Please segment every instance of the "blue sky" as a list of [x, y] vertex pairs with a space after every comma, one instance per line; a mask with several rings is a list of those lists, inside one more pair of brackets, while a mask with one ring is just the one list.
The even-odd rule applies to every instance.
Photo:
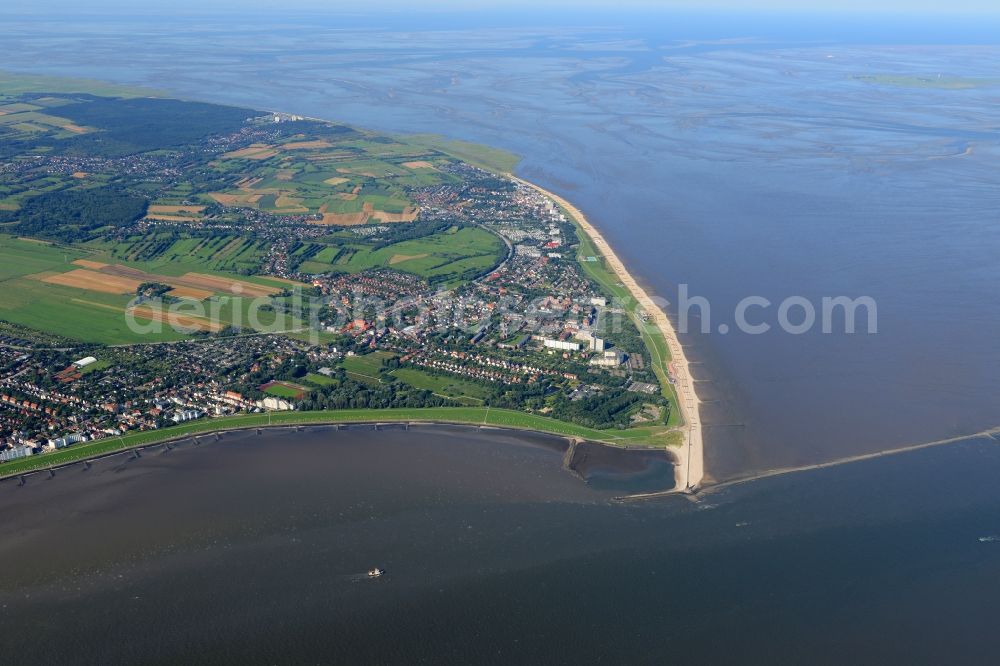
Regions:
[[897, 12], [988, 13], [1000, 13], [1000, 0], [366, 0], [362, 3], [351, 0], [6, 0], [2, 3], [9, 9], [26, 10], [37, 13], [47, 9], [70, 7], [80, 10], [114, 8], [133, 10], [196, 8], [203, 10], [245, 8], [293, 9], [298, 8], [339, 10], [352, 12], [376, 10], [381, 7], [396, 10], [406, 9], [415, 11], [492, 9], [497, 10], [537, 10], [567, 8], [601, 9], [613, 11], [625, 11], [629, 9], [738, 9], [743, 11], [764, 10]]

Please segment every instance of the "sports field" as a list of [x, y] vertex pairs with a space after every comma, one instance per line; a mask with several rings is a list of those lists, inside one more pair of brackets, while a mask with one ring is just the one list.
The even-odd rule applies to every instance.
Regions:
[[260, 386], [259, 389], [267, 394], [286, 399], [297, 400], [302, 398], [309, 390], [307, 387], [285, 381], [273, 381]]

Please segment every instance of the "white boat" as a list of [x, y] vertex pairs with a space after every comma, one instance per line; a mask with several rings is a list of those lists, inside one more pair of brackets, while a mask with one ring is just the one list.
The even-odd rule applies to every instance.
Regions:
[[381, 569], [376, 567], [368, 571], [368, 578], [376, 578], [382, 576], [385, 572]]

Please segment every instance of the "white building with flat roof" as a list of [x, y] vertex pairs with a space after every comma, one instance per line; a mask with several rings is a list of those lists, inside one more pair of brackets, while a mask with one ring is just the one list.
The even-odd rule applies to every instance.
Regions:
[[28, 457], [34, 454], [34, 450], [31, 446], [21, 445], [0, 452], [0, 462], [6, 462], [23, 458]]
[[47, 445], [50, 449], [61, 449], [76, 443], [86, 441], [88, 440], [87, 436], [79, 433], [75, 433], [58, 438], [48, 440]]
[[98, 361], [94, 356], [89, 356], [73, 362], [73, 365], [81, 369]]
[[608, 350], [597, 356], [590, 361], [590, 364], [600, 367], [616, 367], [622, 364], [624, 360], [624, 356], [621, 352], [613, 350]]
[[544, 347], [566, 351], [579, 351], [581, 347], [579, 343], [566, 340], [544, 339], [543, 342]]

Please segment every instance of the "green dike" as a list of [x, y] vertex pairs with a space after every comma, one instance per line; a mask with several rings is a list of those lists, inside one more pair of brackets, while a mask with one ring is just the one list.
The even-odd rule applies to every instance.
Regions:
[[[577, 257], [579, 263], [586, 274], [622, 303], [639, 331], [643, 342], [649, 351], [654, 372], [660, 382], [662, 394], [672, 403], [667, 425], [673, 427], [682, 425], [683, 421], [675, 388], [669, 381], [668, 365], [671, 359], [667, 341], [657, 327], [646, 325], [637, 314], [638, 303], [629, 291], [612, 271], [608, 270], [603, 253], [599, 252], [590, 237], [569, 212], [560, 206], [560, 210], [574, 224], [579, 241]], [[586, 257], [597, 257], [598, 261], [586, 261]]]
[[354, 409], [325, 411], [279, 412], [268, 414], [249, 414], [205, 419], [164, 429], [138, 432], [91, 442], [77, 444], [58, 451], [0, 464], [0, 479], [96, 457], [131, 448], [145, 446], [198, 434], [247, 428], [288, 425], [410, 422], [480, 425], [527, 430], [600, 442], [618, 446], [647, 446], [652, 447], [677, 446], [681, 443], [676, 431], [671, 431], [665, 426], [642, 427], [625, 430], [596, 430], [541, 416], [512, 410], [477, 407], [432, 407], [426, 408]]

